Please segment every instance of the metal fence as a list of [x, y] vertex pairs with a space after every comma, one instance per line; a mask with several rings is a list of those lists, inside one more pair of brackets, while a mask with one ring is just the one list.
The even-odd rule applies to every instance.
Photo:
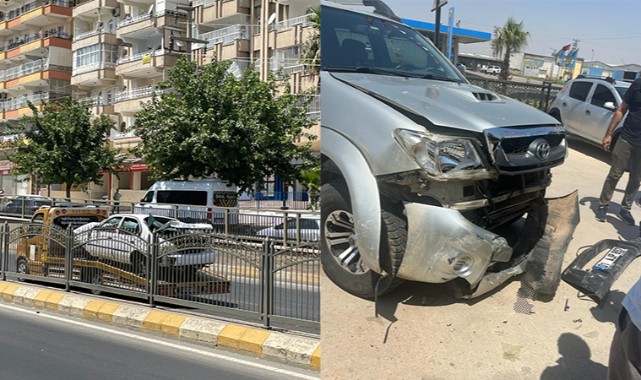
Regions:
[[87, 289], [97, 294], [104, 293], [118, 294], [145, 300], [152, 306], [160, 303], [202, 309], [224, 316], [237, 316], [249, 321], [260, 322], [266, 327], [280, 327], [318, 333], [320, 314], [319, 278], [320, 274], [320, 244], [316, 241], [299, 241], [285, 245], [282, 239], [249, 239], [239, 236], [225, 235], [205, 229], [170, 228], [158, 217], [146, 222], [147, 226], [122, 225], [118, 228], [103, 225], [99, 228], [67, 229], [35, 223], [13, 224], [5, 223], [1, 228], [2, 246], [2, 280], [30, 280], [63, 285], [68, 292], [72, 287]]
[[473, 84], [486, 89], [512, 98], [528, 104], [541, 110], [547, 112], [553, 98], [560, 91], [562, 87], [545, 81], [541, 84], [526, 83], [513, 81], [507, 81], [468, 76], [468, 81]]

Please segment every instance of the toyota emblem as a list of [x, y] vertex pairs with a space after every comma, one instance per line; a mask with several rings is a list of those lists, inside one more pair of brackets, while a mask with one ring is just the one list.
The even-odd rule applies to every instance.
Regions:
[[532, 149], [534, 154], [538, 159], [542, 161], [546, 161], [549, 157], [550, 151], [550, 146], [548, 142], [546, 140], [542, 139], [536, 139], [531, 145], [531, 149]]

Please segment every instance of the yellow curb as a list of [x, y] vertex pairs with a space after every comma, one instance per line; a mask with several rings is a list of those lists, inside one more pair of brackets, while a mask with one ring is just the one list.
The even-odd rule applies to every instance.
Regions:
[[166, 333], [178, 337], [179, 335], [179, 329], [182, 324], [186, 320], [186, 316], [182, 316], [175, 314], [153, 310], [151, 310], [143, 322], [142, 328], [149, 330]]
[[118, 303], [106, 302], [101, 306], [97, 312], [98, 316], [99, 319], [105, 321], [109, 322], [113, 322], [113, 316], [116, 311], [116, 310], [122, 305]]
[[4, 292], [2, 291], [11, 283], [5, 282], [0, 282], [0, 293]]
[[228, 325], [219, 333], [217, 341], [217, 345], [223, 347], [227, 347], [237, 349], [239, 348], [239, 341], [247, 329], [243, 327], [232, 325]]
[[260, 275], [260, 271], [253, 268], [227, 268], [230, 273], [234, 275], [247, 277], [254, 278], [258, 278]]
[[5, 288], [0, 291], [2, 295], [2, 298], [11, 301], [13, 300], [13, 294], [14, 294], [16, 290], [18, 290], [20, 286], [16, 284], [8, 284]]
[[312, 355], [311, 360], [311, 368], [320, 370], [321, 360], [321, 346], [319, 345]]
[[[32, 300], [34, 306], [45, 308], [46, 307], [53, 309], [57, 309], [57, 303], [63, 298], [63, 294], [54, 291], [46, 290], [40, 290]], [[51, 299], [51, 301], [48, 300]]]
[[171, 335], [176, 338], [178, 338], [180, 334], [180, 328], [184, 322], [188, 318], [185, 316], [174, 314], [169, 314], [166, 319], [162, 321], [161, 327], [161, 331], [167, 334]]
[[60, 292], [52, 292], [52, 293], [44, 302], [46, 308], [54, 310], [58, 310], [59, 304], [62, 300], [64, 298], [65, 294]]
[[120, 307], [120, 304], [97, 300], [91, 300], [85, 307], [83, 311], [83, 317], [89, 319], [98, 319], [106, 321], [111, 322], [113, 317], [113, 313]]
[[256, 329], [246, 329], [246, 330], [241, 337], [237, 347], [241, 350], [251, 352], [257, 354], [262, 357], [263, 353], [262, 347], [267, 338], [270, 336], [270, 332]]

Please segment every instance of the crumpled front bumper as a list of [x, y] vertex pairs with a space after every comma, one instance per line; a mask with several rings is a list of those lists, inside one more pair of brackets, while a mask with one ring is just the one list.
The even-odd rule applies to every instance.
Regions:
[[[405, 255], [397, 274], [399, 278], [420, 282], [441, 283], [460, 277], [468, 282], [472, 291], [465, 298], [477, 297], [497, 287], [512, 277], [524, 272], [530, 252], [543, 236], [555, 242], [553, 249], [548, 254], [565, 254], [557, 248], [566, 247], [575, 228], [557, 228], [564, 222], [558, 219], [566, 218], [568, 224], [578, 224], [578, 197], [575, 191], [567, 196], [545, 201], [531, 209], [525, 222], [520, 240], [513, 247], [502, 237], [473, 224], [456, 210], [416, 203], [406, 203], [405, 207], [408, 223], [408, 235]], [[511, 265], [499, 272], [487, 273], [488, 268], [492, 263], [499, 262], [505, 263], [511, 260], [515, 249], [518, 254], [517, 259], [511, 261]]]

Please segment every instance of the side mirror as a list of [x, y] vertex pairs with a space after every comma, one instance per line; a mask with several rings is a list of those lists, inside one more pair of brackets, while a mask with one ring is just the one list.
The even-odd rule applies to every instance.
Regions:
[[603, 106], [605, 108], [612, 111], [616, 110], [617, 107], [615, 106], [614, 102], [610, 102], [605, 102]]

